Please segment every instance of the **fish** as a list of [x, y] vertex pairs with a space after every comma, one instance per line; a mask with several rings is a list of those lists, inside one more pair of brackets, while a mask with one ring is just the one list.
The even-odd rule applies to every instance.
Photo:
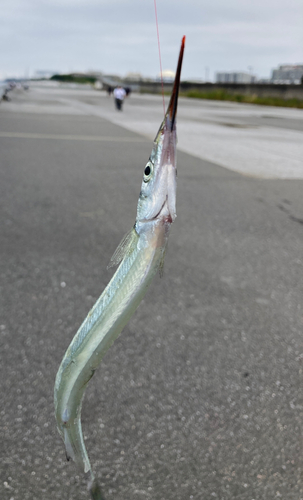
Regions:
[[98, 499], [102, 497], [89, 460], [83, 437], [81, 423], [81, 409], [85, 390], [105, 354], [126, 325], [143, 298], [149, 285], [158, 271], [162, 274], [164, 257], [171, 226], [176, 217], [176, 183], [177, 179], [176, 150], [177, 140], [176, 121], [181, 71], [186, 37], [182, 37], [181, 45], [173, 88], [168, 107], [154, 141], [151, 154], [144, 168], [142, 184], [138, 201], [136, 221], [131, 230], [125, 235], [112, 257], [108, 267], [119, 265], [117, 270], [99, 298], [83, 322], [66, 351], [56, 375], [54, 390], [55, 416], [59, 433], [64, 441], [67, 459], [72, 459], [89, 477], [89, 485], [92, 497]]

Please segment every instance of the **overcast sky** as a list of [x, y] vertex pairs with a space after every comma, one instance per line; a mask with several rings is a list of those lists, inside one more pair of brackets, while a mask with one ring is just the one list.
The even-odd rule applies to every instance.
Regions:
[[[131, 71], [154, 77], [159, 73], [159, 63], [154, 6], [154, 0], [0, 0], [0, 77], [31, 75], [37, 70], [50, 70], [62, 72], [94, 70], [123, 75]], [[260, 77], [269, 77], [272, 68], [284, 63], [303, 63], [303, 0], [157, 0], [157, 5], [163, 69], [175, 69], [181, 38], [186, 35], [186, 49], [183, 66], [182, 79], [205, 79], [206, 70], [212, 79], [216, 71], [248, 71], [249, 66]]]

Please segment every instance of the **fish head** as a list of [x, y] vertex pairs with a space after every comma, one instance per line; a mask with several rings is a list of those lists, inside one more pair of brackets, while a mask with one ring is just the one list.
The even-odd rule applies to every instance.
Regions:
[[168, 222], [173, 222], [176, 216], [176, 179], [177, 175], [176, 162], [176, 126], [171, 132], [169, 120], [166, 116], [156, 138], [152, 152], [148, 161], [144, 168], [143, 177], [137, 210], [137, 223], [143, 223], [159, 221]]
[[149, 159], [144, 168], [143, 177], [140, 194], [138, 202], [136, 225], [137, 228], [143, 224], [150, 223], [161, 223], [170, 224], [176, 219], [176, 181], [177, 177], [176, 154], [177, 137], [176, 128], [176, 120], [181, 71], [185, 41], [183, 36], [179, 57], [177, 69], [172, 93], [168, 107], [163, 120], [154, 141], [154, 145]]

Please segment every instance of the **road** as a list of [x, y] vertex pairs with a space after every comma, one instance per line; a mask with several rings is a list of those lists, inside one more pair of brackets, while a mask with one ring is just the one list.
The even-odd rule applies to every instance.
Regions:
[[[178, 147], [182, 151], [237, 172], [260, 178], [303, 179], [303, 143], [302, 139], [303, 125], [303, 114], [301, 109], [281, 108], [213, 101], [181, 99], [179, 111], [179, 140]], [[22, 106], [20, 110], [21, 95], [16, 103], [10, 103], [10, 110], [27, 112], [92, 115], [107, 119], [111, 122], [153, 140], [163, 113], [161, 99], [152, 95], [133, 95], [125, 104], [125, 113], [120, 114], [115, 111], [112, 100], [103, 93], [90, 90], [66, 89], [59, 87], [50, 87], [47, 95], [43, 86], [37, 86], [32, 89], [31, 98], [22, 99]]]
[[[299, 153], [302, 142], [302, 111], [194, 101], [180, 99], [179, 129], [177, 219], [172, 229], [162, 279], [157, 277], [131, 321], [107, 354], [88, 387], [83, 406], [83, 424], [87, 448], [106, 499], [183, 500], [187, 499], [258, 500], [282, 498], [292, 500], [303, 498], [302, 420], [303, 416], [302, 374], [303, 284], [303, 184]], [[112, 275], [105, 269], [118, 243], [134, 222], [142, 173], [161, 119], [161, 99], [153, 96], [131, 96], [120, 114], [114, 110], [112, 99], [90, 90], [39, 87], [12, 95], [12, 101], [0, 105], [1, 307], [0, 331], [1, 381], [0, 437], [1, 441], [0, 498], [6, 500], [88, 499], [85, 480], [72, 463], [65, 460], [64, 448], [55, 426], [53, 403], [53, 384], [58, 367], [71, 338]], [[271, 136], [281, 147], [275, 152], [278, 166], [269, 171], [248, 155], [246, 170], [239, 173], [243, 151], [253, 151], [261, 136], [264, 156], [269, 158], [272, 147]], [[214, 162], [218, 143], [237, 158], [232, 166], [229, 159]], [[208, 136], [191, 134], [196, 126]]]

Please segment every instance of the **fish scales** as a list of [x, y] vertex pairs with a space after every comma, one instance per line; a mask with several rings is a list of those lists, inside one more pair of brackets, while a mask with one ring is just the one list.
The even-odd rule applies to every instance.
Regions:
[[62, 362], [63, 368], [69, 363], [73, 356], [77, 353], [78, 349], [82, 346], [84, 341], [88, 339], [87, 335], [94, 328], [96, 324], [102, 322], [104, 314], [112, 300], [115, 292], [119, 287], [124, 276], [129, 270], [135, 258], [135, 254], [132, 254], [128, 260], [122, 262], [119, 268], [107, 286], [102, 294], [86, 317], [68, 348], [68, 349]]
[[82, 401], [86, 387], [104, 355], [127, 323], [141, 301], [156, 272], [162, 270], [165, 251], [171, 226], [176, 217], [176, 145], [177, 141], [176, 130], [176, 119], [179, 87], [185, 40], [183, 36], [174, 85], [168, 108], [155, 139], [150, 157], [144, 169], [137, 209], [137, 215], [134, 227], [122, 240], [112, 258], [112, 264], [120, 264], [116, 272], [80, 327], [67, 350], [57, 373], [54, 390], [55, 412], [58, 430], [63, 438], [68, 459], [72, 458], [80, 468], [90, 474], [90, 490], [93, 500], [101, 500], [102, 496], [88, 457], [82, 433], [81, 420]]

